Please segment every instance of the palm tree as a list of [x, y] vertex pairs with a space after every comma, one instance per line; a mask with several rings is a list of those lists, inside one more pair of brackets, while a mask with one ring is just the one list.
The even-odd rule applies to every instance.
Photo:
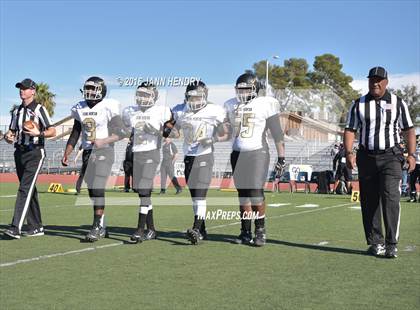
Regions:
[[37, 85], [36, 91], [36, 95], [35, 100], [46, 108], [50, 116], [52, 117], [54, 113], [54, 109], [56, 104], [54, 100], [55, 94], [49, 91], [49, 85], [45, 83], [42, 82]]

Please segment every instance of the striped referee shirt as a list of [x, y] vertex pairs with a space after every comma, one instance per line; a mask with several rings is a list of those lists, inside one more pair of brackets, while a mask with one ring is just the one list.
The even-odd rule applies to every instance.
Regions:
[[360, 130], [359, 144], [368, 150], [385, 150], [399, 144], [400, 140], [399, 129], [403, 130], [407, 130], [413, 127], [413, 124], [409, 114], [407, 104], [399, 97], [386, 91], [383, 97], [375, 100], [375, 98], [369, 94], [361, 97], [353, 102], [349, 110], [346, 130], [355, 131]]
[[34, 137], [24, 133], [23, 130], [23, 123], [26, 121], [31, 120], [38, 124], [41, 132], [48, 128], [52, 126], [52, 123], [48, 113], [44, 106], [33, 101], [29, 105], [25, 106], [23, 103], [15, 108], [12, 113], [12, 116], [10, 124], [9, 129], [15, 133], [16, 133], [16, 145], [31, 145], [44, 146], [44, 137]]

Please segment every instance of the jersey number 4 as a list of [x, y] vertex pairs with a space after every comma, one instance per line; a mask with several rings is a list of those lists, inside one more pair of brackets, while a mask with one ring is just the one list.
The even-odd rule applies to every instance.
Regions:
[[191, 144], [197, 141], [206, 137], [207, 135], [207, 129], [206, 124], [202, 123], [197, 129], [195, 133], [194, 133], [192, 124], [187, 123], [185, 124], [184, 124], [182, 128], [184, 133], [186, 142], [189, 144]]

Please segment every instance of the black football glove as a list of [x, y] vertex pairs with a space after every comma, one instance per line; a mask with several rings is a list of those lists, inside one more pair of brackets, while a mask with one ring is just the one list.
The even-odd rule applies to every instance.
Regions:
[[285, 171], [286, 164], [285, 163], [285, 158], [283, 157], [278, 157], [277, 164], [276, 162], [275, 168], [276, 174], [280, 177], [282, 176]]
[[152, 126], [150, 123], [146, 123], [143, 127], [143, 132], [151, 135], [160, 135], [160, 131]]

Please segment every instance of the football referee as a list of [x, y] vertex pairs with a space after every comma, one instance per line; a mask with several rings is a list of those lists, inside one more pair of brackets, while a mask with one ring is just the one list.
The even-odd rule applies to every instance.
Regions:
[[[368, 253], [375, 256], [383, 254], [388, 258], [396, 258], [400, 223], [400, 195], [399, 188], [402, 175], [402, 167], [405, 161], [402, 151], [399, 147], [400, 139], [399, 132], [400, 128], [407, 142], [409, 171], [413, 170], [415, 166], [415, 133], [406, 103], [399, 97], [387, 91], [388, 79], [387, 71], [382, 67], [374, 67], [369, 72], [369, 93], [355, 100], [350, 107], [347, 124], [344, 135], [344, 143], [348, 168], [353, 169], [357, 161], [359, 180], [362, 217], [366, 240], [369, 246]], [[356, 157], [352, 150], [357, 130], [359, 133], [359, 149]], [[384, 220], [385, 232], [385, 238], [382, 231], [381, 207]]]
[[[39, 236], [44, 235], [36, 186], [36, 181], [45, 157], [44, 144], [46, 138], [55, 136], [56, 130], [52, 127], [49, 115], [45, 107], [35, 101], [36, 83], [30, 79], [25, 79], [14, 86], [20, 89], [20, 96], [22, 103], [13, 110], [9, 129], [4, 138], [9, 144], [14, 143], [16, 149], [14, 154], [17, 174], [20, 182], [16, 200], [15, 208], [11, 226], [4, 233], [10, 237], [16, 239], [20, 238], [23, 223], [26, 217], [29, 230], [25, 234], [28, 236]], [[31, 128], [23, 125], [28, 121], [32, 121], [38, 125]]]

